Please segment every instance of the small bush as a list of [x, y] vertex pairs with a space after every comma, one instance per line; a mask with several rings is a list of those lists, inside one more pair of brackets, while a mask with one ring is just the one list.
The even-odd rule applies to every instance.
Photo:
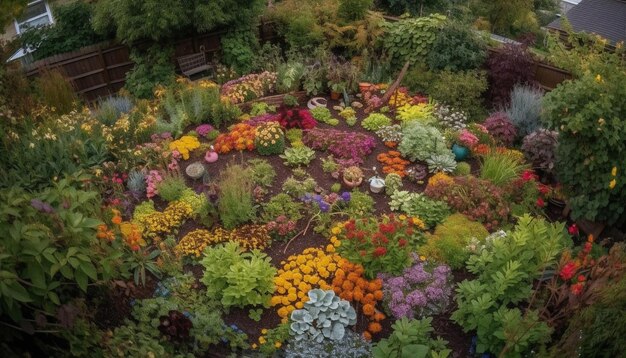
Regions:
[[362, 20], [365, 16], [367, 12], [373, 5], [373, 0], [339, 0], [339, 7], [337, 12], [337, 16], [346, 21], [353, 21]]
[[457, 162], [457, 166], [453, 173], [456, 176], [460, 176], [469, 175], [471, 172], [471, 167], [469, 163], [465, 162], [459, 162], [458, 164]]
[[535, 168], [539, 168], [547, 173], [553, 173], [556, 161], [556, 152], [558, 145], [558, 132], [544, 129], [540, 129], [529, 134], [523, 139], [523, 143], [521, 148], [526, 158]]
[[376, 113], [372, 113], [361, 122], [362, 127], [366, 129], [371, 131], [375, 131], [379, 130], [383, 127], [391, 125], [391, 119], [383, 114]]
[[129, 98], [125, 97], [115, 96], [108, 98], [100, 103], [96, 112], [96, 118], [103, 124], [107, 126], [112, 126], [119, 119], [122, 114], [128, 113], [132, 110], [134, 106], [132, 102]]
[[58, 114], [66, 114], [76, 107], [78, 100], [70, 80], [63, 75], [60, 71], [55, 69], [53, 70], [42, 70], [40, 77], [36, 80], [36, 87], [42, 103], [50, 108], [54, 108]]
[[487, 89], [487, 80], [484, 72], [475, 70], [460, 72], [453, 72], [445, 70], [441, 72], [429, 86], [427, 92], [437, 101], [448, 105], [457, 110], [468, 114], [470, 118], [475, 119], [479, 117], [484, 111], [482, 104], [482, 95]]
[[276, 176], [276, 173], [273, 167], [267, 160], [261, 159], [252, 159], [248, 161], [249, 167], [250, 172], [251, 170], [252, 179], [255, 184], [264, 186], [271, 187]]
[[268, 222], [274, 220], [279, 216], [282, 215], [286, 216], [289, 220], [297, 221], [302, 218], [301, 212], [305, 206], [300, 201], [296, 201], [286, 193], [279, 193], [273, 197], [266, 203], [263, 206], [263, 213], [262, 215], [263, 221]]
[[427, 60], [428, 65], [430, 69], [435, 70], [463, 71], [475, 69], [481, 66], [485, 60], [486, 56], [485, 44], [472, 29], [467, 26], [454, 22], [450, 22], [445, 25], [437, 32], [437, 36], [433, 44]]
[[220, 193], [219, 197], [218, 208], [220, 218], [223, 224], [226, 229], [232, 229], [241, 224], [248, 222], [254, 218], [256, 210], [252, 193], [253, 187], [253, 181], [251, 175], [241, 165], [228, 165], [224, 171], [220, 174], [218, 185]]
[[256, 127], [255, 140], [254, 142], [257, 152], [262, 155], [271, 155], [283, 153], [285, 149], [285, 138], [284, 133], [280, 126], [277, 122], [269, 122]]
[[482, 157], [481, 170], [481, 178], [488, 180], [500, 187], [504, 186], [520, 176], [520, 175], [527, 166], [522, 163], [518, 157], [507, 151], [503, 153], [493, 152], [487, 154]]
[[183, 177], [179, 175], [167, 175], [162, 181], [158, 183], [156, 187], [159, 195], [163, 200], [170, 202], [178, 200], [182, 196], [183, 192], [187, 187], [185, 181]]
[[490, 134], [498, 141], [502, 144], [506, 146], [512, 145], [517, 133], [516, 129], [506, 113], [504, 112], [496, 112], [486, 119], [483, 124]]
[[503, 106], [509, 103], [511, 91], [514, 89], [515, 85], [522, 84], [531, 84], [533, 76], [532, 70], [533, 60], [531, 55], [526, 46], [522, 45], [506, 44], [499, 51], [491, 53], [487, 61], [489, 78], [489, 90], [491, 99], [493, 104]]
[[402, 156], [412, 161], [418, 160], [423, 161], [435, 154], [448, 154], [452, 152], [446, 145], [445, 139], [438, 129], [429, 125], [425, 125], [418, 121], [412, 121], [404, 129], [402, 139], [397, 149], [402, 153]]
[[433, 234], [426, 234], [426, 244], [420, 247], [418, 252], [430, 259], [436, 260], [447, 264], [454, 269], [462, 269], [470, 255], [467, 247], [473, 237], [481, 243], [489, 234], [483, 225], [469, 219], [464, 214], [456, 213], [445, 219], [441, 224], [437, 225]]
[[126, 73], [126, 77], [125, 88], [134, 96], [138, 98], [148, 99], [153, 97], [154, 90], [157, 85], [167, 86], [173, 83], [175, 78], [175, 71], [174, 66], [170, 59], [173, 54], [173, 48], [165, 47], [158, 45], [154, 45], [143, 52], [135, 48], [131, 51], [130, 58], [135, 64], [132, 70]]
[[505, 112], [517, 129], [517, 137], [522, 138], [534, 131], [540, 126], [540, 118], [542, 107], [543, 92], [539, 89], [531, 87], [516, 85], [513, 89], [510, 96], [510, 103], [507, 107]]

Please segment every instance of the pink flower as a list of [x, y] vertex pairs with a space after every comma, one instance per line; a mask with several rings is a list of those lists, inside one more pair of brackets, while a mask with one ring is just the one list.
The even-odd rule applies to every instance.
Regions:
[[522, 175], [522, 179], [525, 183], [526, 182], [539, 179], [538, 178], [537, 175], [531, 170], [525, 170]]
[[569, 234], [572, 235], [578, 235], [579, 233], [579, 229], [576, 224], [572, 224], [568, 229]]
[[470, 148], [478, 144], [479, 140], [475, 135], [466, 129], [464, 129], [460, 132], [459, 137], [459, 141], [462, 145]]

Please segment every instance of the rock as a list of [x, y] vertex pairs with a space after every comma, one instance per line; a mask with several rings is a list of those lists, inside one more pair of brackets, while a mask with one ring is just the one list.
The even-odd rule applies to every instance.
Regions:
[[357, 101], [355, 101], [351, 103], [351, 106], [354, 108], [362, 108], [363, 106], [363, 104]]

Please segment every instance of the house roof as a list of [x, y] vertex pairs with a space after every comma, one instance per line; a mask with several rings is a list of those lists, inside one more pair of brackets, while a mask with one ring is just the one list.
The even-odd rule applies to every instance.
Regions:
[[[613, 44], [622, 41], [626, 41], [626, 1], [620, 0], [582, 0], [579, 4], [572, 8], [565, 16], [569, 21], [576, 32], [583, 32], [594, 33], [607, 39]], [[556, 19], [546, 27], [561, 30], [560, 19]]]

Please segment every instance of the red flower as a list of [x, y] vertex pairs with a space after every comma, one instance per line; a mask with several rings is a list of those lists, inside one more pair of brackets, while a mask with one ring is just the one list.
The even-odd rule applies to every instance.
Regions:
[[585, 276], [583, 275], [579, 275], [577, 279], [579, 282], [582, 282], [586, 280]]
[[387, 253], [387, 249], [383, 247], [377, 247], [373, 252], [374, 256], [378, 257], [383, 256]]
[[543, 184], [539, 184], [538, 187], [539, 192], [544, 195], [549, 193], [550, 192], [550, 188], [547, 186]]
[[586, 242], [584, 246], [583, 252], [587, 254], [591, 251], [592, 247], [592, 243], [590, 242]]
[[545, 204], [544, 200], [540, 197], [539, 197], [536, 202], [536, 205], [539, 207], [543, 208], [545, 205]]
[[562, 280], [568, 280], [570, 279], [575, 275], [577, 268], [576, 269], [576, 264], [573, 262], [569, 262], [565, 265], [564, 265], [559, 274]]
[[579, 233], [579, 229], [576, 224], [572, 224], [568, 229], [569, 234], [572, 235], [578, 235]]
[[580, 295], [582, 292], [584, 284], [581, 282], [575, 284], [570, 287], [571, 292], [575, 295]]
[[404, 247], [407, 243], [407, 240], [403, 239], [400, 239], [398, 242], [398, 243], [400, 247]]
[[536, 174], [531, 170], [525, 170], [522, 175], [522, 180], [526, 182], [533, 180], [535, 180], [538, 178]]

